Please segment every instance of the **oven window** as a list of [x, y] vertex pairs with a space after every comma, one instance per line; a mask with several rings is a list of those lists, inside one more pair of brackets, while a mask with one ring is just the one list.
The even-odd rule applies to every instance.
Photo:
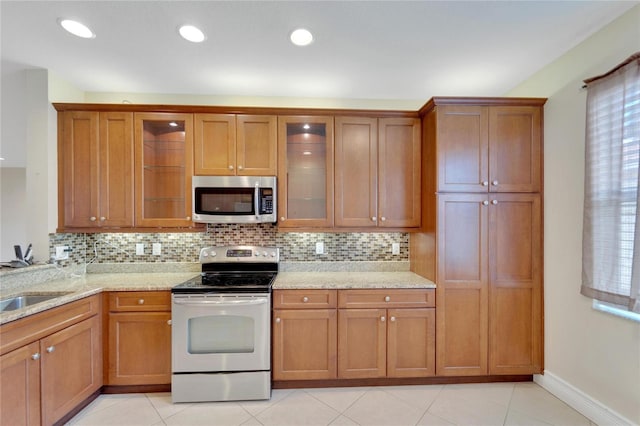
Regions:
[[192, 318], [188, 320], [188, 353], [193, 354], [234, 353], [249, 353], [254, 352], [254, 344], [255, 322], [253, 318], [244, 316], [222, 315], [212, 315], [202, 317]]
[[253, 188], [195, 188], [195, 196], [196, 202], [195, 209], [198, 214], [222, 215], [237, 214], [255, 214], [254, 209], [254, 198], [255, 192]]

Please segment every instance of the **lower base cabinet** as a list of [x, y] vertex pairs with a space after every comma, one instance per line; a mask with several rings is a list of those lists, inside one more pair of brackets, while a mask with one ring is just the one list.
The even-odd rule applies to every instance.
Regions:
[[[3, 335], [2, 348], [3, 354], [0, 358], [0, 425], [50, 425], [58, 421], [102, 387], [102, 337], [98, 295], [84, 300], [74, 302], [27, 318], [3, 325], [1, 331]], [[37, 339], [14, 349], [12, 347], [27, 339]]]

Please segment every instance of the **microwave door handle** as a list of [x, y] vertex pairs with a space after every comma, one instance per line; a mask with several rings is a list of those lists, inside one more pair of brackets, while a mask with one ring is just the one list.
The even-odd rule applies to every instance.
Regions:
[[256, 299], [250, 300], [193, 300], [177, 299], [173, 299], [175, 304], [183, 305], [196, 306], [209, 306], [213, 305], [218, 306], [238, 306], [257, 305], [266, 304], [268, 300], [267, 298]]
[[256, 219], [259, 219], [259, 185], [257, 182], [255, 186], [254, 203], [254, 208]]

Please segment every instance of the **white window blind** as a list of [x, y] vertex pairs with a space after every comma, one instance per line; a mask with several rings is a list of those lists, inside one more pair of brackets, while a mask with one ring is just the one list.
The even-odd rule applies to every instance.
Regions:
[[587, 112], [586, 135], [584, 224], [583, 235], [583, 280], [581, 293], [588, 297], [622, 306], [633, 312], [640, 312], [640, 210], [638, 206], [638, 197], [640, 158], [640, 53], [634, 55], [623, 64], [604, 76], [587, 81]]

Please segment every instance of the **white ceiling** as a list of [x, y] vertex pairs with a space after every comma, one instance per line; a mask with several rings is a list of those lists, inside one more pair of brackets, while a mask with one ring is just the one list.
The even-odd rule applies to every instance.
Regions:
[[[432, 96], [500, 96], [635, 5], [638, 1], [14, 1], [2, 0], [0, 4], [1, 22], [1, 53], [4, 70], [18, 67], [47, 69], [86, 92], [101, 92], [249, 96], [397, 100], [415, 100], [416, 109]], [[75, 18], [89, 26], [98, 35], [93, 39], [81, 39], [68, 34], [57, 25], [57, 18]], [[207, 40], [200, 44], [189, 43], [179, 37], [176, 27], [185, 23], [196, 25], [206, 33]], [[293, 46], [288, 40], [288, 34], [297, 27], [307, 27], [315, 36], [314, 43], [304, 48]]]

